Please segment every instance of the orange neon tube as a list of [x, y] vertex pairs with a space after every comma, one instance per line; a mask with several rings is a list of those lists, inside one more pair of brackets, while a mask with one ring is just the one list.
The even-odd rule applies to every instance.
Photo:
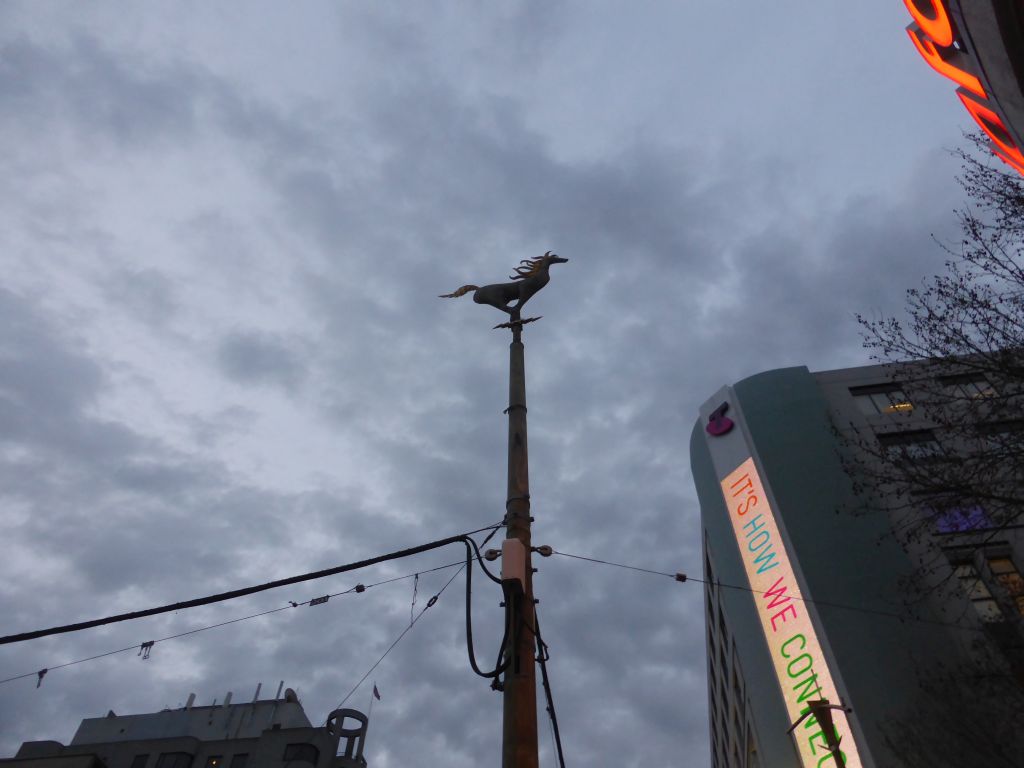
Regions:
[[943, 58], [933, 42], [929, 37], [920, 38], [912, 25], [907, 28], [907, 32], [920, 54], [933, 69], [982, 98], [987, 98], [987, 94], [977, 77], [951, 64]]
[[918, 0], [904, 0], [905, 6], [922, 31], [940, 47], [948, 47], [952, 44], [954, 39], [952, 25], [942, 0], [924, 0], [924, 4], [930, 6], [933, 15], [924, 14], [918, 7]]
[[970, 114], [996, 147], [995, 154], [1024, 176], [1024, 155], [1014, 142], [1002, 121], [994, 111], [981, 104], [959, 88], [956, 93]]

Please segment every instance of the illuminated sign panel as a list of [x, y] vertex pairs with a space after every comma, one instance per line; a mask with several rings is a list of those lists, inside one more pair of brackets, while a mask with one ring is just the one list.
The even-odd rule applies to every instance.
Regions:
[[932, 68], [958, 85], [957, 94], [977, 124], [993, 143], [993, 153], [1024, 176], [1024, 156], [1000, 117], [991, 107], [989, 96], [974, 70], [979, 70], [973, 59], [963, 51], [956, 38], [948, 8], [943, 0], [903, 0], [915, 22], [907, 27], [907, 32], [919, 53]]
[[[808, 615], [801, 591], [795, 579], [792, 565], [752, 458], [748, 458], [720, 483], [769, 651], [776, 677], [782, 692], [790, 722], [795, 722], [809, 710], [808, 702], [824, 698], [839, 705], [840, 699], [815, 630]], [[813, 716], [808, 716], [793, 733], [804, 768], [824, 766], [828, 768], [841, 765], [829, 750], [825, 732]], [[862, 763], [845, 713], [834, 710], [834, 730], [840, 744], [844, 764], [850, 768], [862, 768]]]

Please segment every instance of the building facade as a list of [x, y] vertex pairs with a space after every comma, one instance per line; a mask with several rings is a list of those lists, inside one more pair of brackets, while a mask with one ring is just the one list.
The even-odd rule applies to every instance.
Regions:
[[[1019, 654], [1024, 645], [1024, 538], [1013, 525], [992, 529], [979, 505], [921, 510], [915, 497], [880, 484], [886, 460], [912, 456], [924, 462], [943, 436], [921, 405], [928, 392], [956, 387], [968, 397], [986, 397], [992, 386], [960, 377], [923, 386], [929, 372], [922, 366], [900, 382], [890, 367], [870, 366], [815, 374], [802, 367], [767, 371], [722, 388], [703, 405], [691, 439], [691, 464], [700, 502], [703, 534], [711, 752], [715, 768], [784, 768], [806, 766], [1020, 765], [1024, 749], [1024, 689]], [[811, 703], [823, 700], [838, 708], [818, 711]]]
[[0, 760], [0, 768], [366, 768], [363, 750], [368, 718], [354, 709], [334, 710], [321, 728], [312, 726], [294, 692], [288, 688], [282, 697], [233, 705], [230, 692], [221, 704], [194, 706], [194, 693], [183, 708], [146, 714], [118, 715], [111, 711], [104, 717], [84, 719], [68, 746], [55, 741], [25, 742], [13, 759]]

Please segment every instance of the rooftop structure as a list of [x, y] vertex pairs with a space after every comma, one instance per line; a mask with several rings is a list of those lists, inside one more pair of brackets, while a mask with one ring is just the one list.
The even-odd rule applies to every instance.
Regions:
[[195, 694], [191, 694], [184, 708], [145, 714], [119, 715], [110, 710], [106, 716], [83, 720], [68, 746], [55, 741], [25, 742], [13, 759], [0, 760], [1, 768], [366, 768], [363, 751], [368, 719], [357, 710], [345, 709], [332, 711], [322, 727], [313, 726], [291, 688], [269, 700], [258, 700], [259, 687], [255, 698], [249, 703], [233, 703], [230, 691], [221, 703], [195, 707]]

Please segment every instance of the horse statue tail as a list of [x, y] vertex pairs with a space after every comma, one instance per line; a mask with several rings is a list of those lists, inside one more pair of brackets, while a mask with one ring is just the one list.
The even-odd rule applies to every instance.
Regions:
[[478, 290], [479, 286], [468, 284], [459, 288], [452, 293], [448, 294], [439, 295], [439, 298], [455, 298], [460, 297], [471, 291]]

